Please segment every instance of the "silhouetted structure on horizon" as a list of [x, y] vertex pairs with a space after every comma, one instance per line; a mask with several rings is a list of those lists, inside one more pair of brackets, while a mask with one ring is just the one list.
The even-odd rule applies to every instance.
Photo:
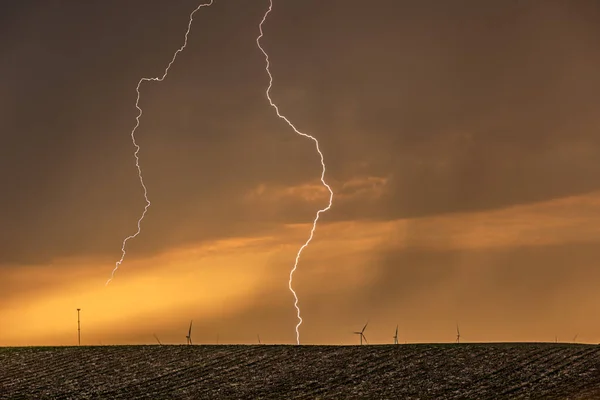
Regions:
[[192, 324], [193, 320], [190, 321], [190, 322], [188, 334], [186, 337], [188, 346], [193, 344], [192, 341], [191, 336], [192, 328]]
[[80, 346], [81, 343], [80, 338], [80, 308], [77, 309], [78, 319], [78, 345]]
[[460, 342], [460, 332], [458, 324], [456, 325], [457, 331], [456, 343], [459, 344]]
[[354, 334], [358, 334], [360, 337], [360, 345], [362, 345], [363, 340], [363, 338], [368, 345], [368, 342], [364, 334], [364, 332], [368, 324], [368, 320], [367, 322], [363, 328], [360, 332], [353, 332]]

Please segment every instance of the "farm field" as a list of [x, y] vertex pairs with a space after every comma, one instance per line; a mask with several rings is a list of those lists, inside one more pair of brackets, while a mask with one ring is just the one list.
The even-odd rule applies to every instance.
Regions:
[[541, 343], [500, 343], [496, 344], [428, 344], [344, 346], [247, 345], [175, 345], [51, 347], [22, 347], [0, 348], [0, 399], [504, 399], [600, 399], [600, 346], [590, 345]]

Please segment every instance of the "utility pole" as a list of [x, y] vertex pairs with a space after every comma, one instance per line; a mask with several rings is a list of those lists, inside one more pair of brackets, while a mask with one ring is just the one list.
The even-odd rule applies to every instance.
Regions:
[[80, 310], [82, 309], [78, 308], [77, 310], [78, 316], [78, 343], [79, 347], [81, 343], [80, 340]]

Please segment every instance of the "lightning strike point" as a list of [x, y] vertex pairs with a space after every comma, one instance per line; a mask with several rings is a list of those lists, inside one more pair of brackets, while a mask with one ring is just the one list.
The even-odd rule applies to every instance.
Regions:
[[207, 3], [201, 4], [194, 9], [190, 14], [187, 28], [184, 39], [184, 43], [180, 48], [176, 50], [172, 58], [161, 77], [141, 78], [138, 83], [136, 88], [137, 96], [135, 106], [138, 111], [136, 119], [136, 123], [131, 133], [131, 137], [133, 144], [136, 149], [134, 153], [135, 161], [138, 172], [139, 179], [144, 192], [144, 196], [146, 203], [144, 210], [138, 221], [136, 233], [125, 238], [122, 244], [122, 254], [120, 260], [116, 262], [115, 266], [111, 273], [111, 277], [106, 282], [105, 286], [111, 282], [120, 265], [122, 264], [126, 254], [125, 248], [128, 241], [138, 236], [141, 231], [141, 223], [145, 216], [151, 204], [148, 198], [148, 193], [143, 178], [138, 155], [140, 148], [135, 139], [135, 133], [140, 124], [140, 118], [143, 112], [139, 105], [140, 95], [140, 87], [143, 82], [154, 81], [162, 82], [167, 76], [170, 68], [176, 60], [178, 54], [182, 52], [187, 45], [188, 38], [191, 28], [194, 14], [203, 7], [211, 6], [215, 0], [211, 0]]
[[293, 275], [297, 268], [300, 256], [303, 250], [308, 246], [312, 239], [316, 228], [317, 223], [321, 214], [327, 211], [331, 208], [333, 199], [333, 192], [330, 186], [326, 183], [324, 179], [326, 171], [326, 167], [324, 161], [324, 157], [320, 149], [318, 140], [314, 137], [298, 130], [290, 121], [290, 120], [280, 113], [278, 106], [273, 102], [270, 96], [270, 92], [273, 82], [273, 78], [269, 68], [270, 64], [268, 55], [260, 44], [260, 40], [263, 36], [263, 32], [262, 27], [268, 15], [272, 11], [273, 0], [269, 0], [269, 7], [259, 25], [259, 29], [260, 33], [256, 40], [257, 45], [265, 57], [266, 65], [265, 69], [269, 78], [269, 84], [266, 90], [266, 96], [270, 104], [275, 110], [278, 117], [282, 119], [294, 130], [296, 134], [303, 136], [314, 141], [318, 154], [319, 152], [322, 167], [321, 182], [328, 190], [330, 194], [328, 206], [317, 211], [308, 240], [301, 246], [296, 256], [294, 266], [290, 272], [288, 286], [294, 297], [295, 301], [294, 305], [297, 312], [298, 323], [296, 326], [296, 334], [297, 344], [300, 344], [299, 328], [303, 321], [300, 314], [300, 309], [298, 305], [298, 297], [292, 286]]

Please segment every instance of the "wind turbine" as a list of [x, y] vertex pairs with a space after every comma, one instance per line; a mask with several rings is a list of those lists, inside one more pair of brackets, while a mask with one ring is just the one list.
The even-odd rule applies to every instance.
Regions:
[[262, 344], [260, 338], [259, 334], [257, 334], [258, 344]]
[[394, 342], [394, 344], [397, 345], [398, 343], [398, 324], [396, 328], [395, 335], [393, 336]]
[[82, 309], [78, 308], [77, 307], [78, 321], [78, 345], [82, 344], [80, 342], [80, 310]]
[[187, 337], [186, 335], [187, 343], [189, 345], [193, 345], [191, 337], [192, 325], [193, 320], [191, 320], [190, 322], [189, 329]]
[[363, 338], [368, 345], [368, 342], [364, 334], [364, 332], [368, 324], [368, 320], [367, 322], [363, 328], [360, 332], [354, 332], [352, 333], [360, 335], [360, 345], [362, 345], [363, 340]]
[[460, 342], [460, 333], [458, 323], [456, 326], [457, 330], [457, 332], [456, 343], [459, 344]]
[[155, 338], [159, 345], [163, 345], [162, 344], [156, 334], [153, 334], [154, 338]]

